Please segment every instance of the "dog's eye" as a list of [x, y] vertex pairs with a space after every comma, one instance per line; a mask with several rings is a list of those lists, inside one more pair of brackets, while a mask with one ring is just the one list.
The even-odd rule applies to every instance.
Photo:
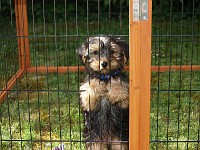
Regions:
[[113, 50], [109, 50], [109, 54], [112, 55], [114, 54], [114, 51]]
[[96, 55], [98, 55], [99, 52], [97, 51], [92, 52]]

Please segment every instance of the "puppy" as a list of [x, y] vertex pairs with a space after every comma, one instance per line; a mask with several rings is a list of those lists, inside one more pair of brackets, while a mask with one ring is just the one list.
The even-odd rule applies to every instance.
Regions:
[[129, 125], [129, 91], [128, 80], [126, 76], [122, 71], [124, 67], [128, 60], [129, 49], [128, 45], [124, 41], [119, 38], [114, 37], [110, 36], [98, 36], [94, 37], [90, 37], [76, 50], [85, 67], [87, 74], [88, 74], [86, 78], [84, 83], [81, 84], [80, 89], [80, 97], [81, 105], [84, 115], [85, 119], [85, 123], [84, 136], [86, 143], [86, 149], [89, 150], [126, 150], [128, 149], [129, 131], [128, 133]]

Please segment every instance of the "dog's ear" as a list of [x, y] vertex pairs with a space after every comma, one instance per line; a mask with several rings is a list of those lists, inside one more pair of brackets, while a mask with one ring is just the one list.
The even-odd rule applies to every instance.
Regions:
[[84, 65], [86, 60], [85, 53], [86, 49], [87, 49], [89, 44], [87, 43], [89, 42], [86, 42], [84, 43], [79, 47], [76, 49], [76, 53], [78, 54], [80, 59], [81, 59], [81, 60]]
[[116, 40], [120, 47], [124, 55], [124, 64], [127, 64], [128, 63], [129, 55], [129, 45], [124, 41], [119, 38], [116, 39]]

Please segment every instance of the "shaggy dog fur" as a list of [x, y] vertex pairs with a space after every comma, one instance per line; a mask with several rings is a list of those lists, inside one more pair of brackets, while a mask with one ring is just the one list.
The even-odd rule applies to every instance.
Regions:
[[129, 111], [129, 89], [127, 77], [123, 73], [124, 64], [126, 64], [128, 60], [129, 48], [125, 42], [119, 38], [108, 36], [97, 36], [88, 38], [85, 43], [80, 46], [77, 50], [80, 58], [85, 66], [88, 76], [86, 77], [85, 82], [81, 84], [80, 89], [80, 95], [81, 105], [84, 113], [85, 119], [85, 124], [84, 137], [86, 141], [86, 150], [102, 150], [106, 149], [117, 150], [128, 150], [128, 145]]

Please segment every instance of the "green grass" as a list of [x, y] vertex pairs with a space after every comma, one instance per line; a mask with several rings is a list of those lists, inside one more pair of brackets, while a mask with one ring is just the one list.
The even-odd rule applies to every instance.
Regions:
[[[1, 119], [1, 140], [21, 140], [24, 142], [2, 142], [1, 148], [10, 149], [12, 145], [12, 149], [31, 149], [29, 148], [38, 149], [51, 149], [51, 144], [48, 140], [56, 140], [54, 141], [64, 140], [63, 142], [65, 145], [66, 149], [70, 149], [71, 146], [78, 149], [83, 145], [79, 142], [72, 142], [82, 140], [82, 134], [83, 124], [82, 115], [79, 108], [78, 87], [78, 79], [76, 74], [66, 74], [56, 75], [58, 74], [40, 75], [30, 74], [18, 82], [15, 88], [19, 91], [11, 92], [8, 98], [2, 106], [1, 109], [2, 118]], [[52, 146], [54, 147], [60, 144], [57, 142], [52, 142]], [[41, 140], [46, 140], [48, 142], [39, 141]], [[32, 140], [34, 142], [31, 142], [28, 140]], [[26, 142], [27, 139], [29, 142]]]
[[[175, 149], [184, 150], [188, 148], [192, 150], [194, 149], [198, 149], [200, 145], [198, 143], [199, 129], [200, 91], [199, 93], [200, 81], [200, 71], [189, 72], [153, 73], [152, 76], [152, 83], [151, 106], [151, 140], [155, 142], [151, 142], [151, 149], [161, 149], [163, 150], [168, 149], [172, 150]], [[170, 142], [158, 142], [161, 141], [165, 141], [167, 140]], [[187, 142], [185, 141], [197, 141], [195, 142]], [[182, 141], [184, 142], [177, 142]]]
[[[2, 143], [1, 148], [10, 149], [12, 144], [12, 149], [51, 149], [51, 143], [53, 147], [62, 144], [56, 141], [62, 140], [65, 145], [66, 149], [79, 149], [84, 147], [83, 143], [77, 141], [83, 140], [82, 136], [83, 122], [83, 117], [79, 108], [78, 88], [79, 80], [77, 73], [72, 73], [68, 74], [28, 74], [14, 86], [17, 91], [10, 92], [10, 93], [7, 99], [1, 107], [1, 123], [0, 127]], [[199, 111], [200, 95], [199, 91], [200, 83], [200, 72], [195, 71], [191, 73], [189, 72], [182, 72], [180, 77], [180, 72], [162, 73], [153, 73], [152, 77], [151, 112], [151, 140], [166, 141], [166, 140], [173, 141], [184, 141], [189, 140], [194, 141], [198, 141], [199, 119]], [[177, 142], [167, 142], [152, 142], [150, 147], [153, 150], [157, 148], [162, 150], [167, 149], [177, 149]], [[183, 150], [187, 148], [187, 142], [178, 143], [178, 149]], [[199, 143], [195, 142], [192, 142], [188, 144], [189, 149], [196, 149]], [[21, 141], [15, 141], [11, 143], [10, 140], [23, 140]], [[52, 140], [52, 143], [47, 140]]]

